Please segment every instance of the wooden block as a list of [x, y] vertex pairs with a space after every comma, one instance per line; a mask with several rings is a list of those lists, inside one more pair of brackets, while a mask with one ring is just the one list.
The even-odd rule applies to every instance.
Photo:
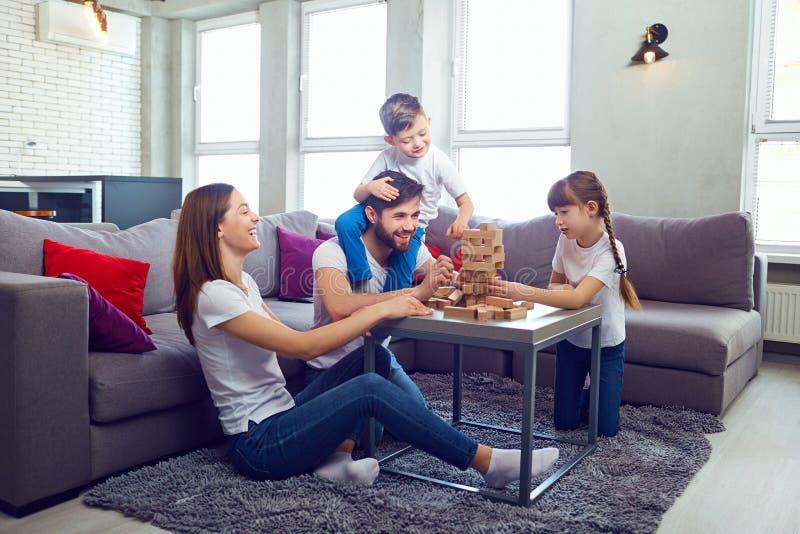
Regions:
[[434, 292], [433, 297], [438, 298], [445, 298], [456, 289], [454, 286], [441, 286]]
[[504, 268], [504, 261], [502, 261], [494, 263], [494, 266], [495, 270]]
[[514, 303], [512, 299], [498, 297], [494, 296], [487, 296], [486, 299], [487, 304], [499, 307], [505, 309], [510, 309], [514, 307]]
[[433, 304], [434, 305], [436, 309], [440, 309], [444, 307], [445, 306], [452, 305], [451, 301], [447, 299], [443, 299], [432, 297], [428, 302]]
[[477, 304], [477, 297], [473, 295], [468, 295], [466, 296], [465, 297], [465, 305], [468, 306], [472, 306], [476, 304]]
[[[523, 308], [514, 308], [512, 309], [507, 309], [502, 312], [504, 320], [515, 320], [522, 319], [527, 317], [527, 309]], [[494, 313], [499, 313], [498, 311]]]
[[[490, 312], [486, 309], [478, 309], [476, 313], [476, 317], [478, 321], [488, 321], [490, 317]], [[493, 318], [493, 313], [492, 316]]]
[[533, 309], [534, 305], [534, 302], [523, 300], [519, 301], [515, 301], [514, 304], [515, 307], [522, 307], [526, 309]]
[[479, 227], [481, 231], [493, 231], [498, 230], [498, 226], [496, 222], [484, 222], [480, 223]]
[[448, 295], [447, 300], [449, 300], [452, 304], [453, 305], [457, 304], [462, 298], [463, 294], [461, 290], [457, 289], [456, 289]]
[[505, 252], [493, 252], [490, 258], [487, 257], [487, 261], [494, 263], [501, 262], [503, 262], [505, 258], [504, 253]]
[[477, 238], [473, 238], [463, 239], [463, 243], [468, 243], [472, 245], [476, 245], [478, 246], [483, 245], [483, 238], [479, 237], [475, 237]]
[[485, 304], [486, 302], [486, 296], [484, 295], [475, 295], [476, 300], [476, 304]]
[[491, 271], [495, 270], [493, 263], [488, 262], [476, 261], [471, 261], [467, 262], [464, 262], [462, 266], [462, 270], [470, 271], [474, 272], [479, 271]]
[[474, 319], [476, 314], [476, 310], [469, 308], [464, 308], [452, 306], [447, 306], [443, 308], [444, 317], [462, 319]]

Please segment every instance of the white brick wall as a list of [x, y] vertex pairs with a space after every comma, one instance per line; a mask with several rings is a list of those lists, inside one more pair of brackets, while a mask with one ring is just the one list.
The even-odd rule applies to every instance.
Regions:
[[[35, 41], [35, 5], [41, 0], [0, 0], [0, 175], [18, 174], [37, 175], [96, 174], [140, 175], [141, 164], [141, 24], [137, 23], [137, 54], [132, 57], [69, 45]], [[36, 146], [25, 146], [28, 141], [36, 142]]]

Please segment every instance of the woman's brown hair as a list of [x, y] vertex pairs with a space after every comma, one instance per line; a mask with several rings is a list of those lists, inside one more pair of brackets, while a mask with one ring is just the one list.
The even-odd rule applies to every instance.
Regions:
[[197, 188], [190, 192], [184, 200], [180, 214], [172, 266], [178, 323], [191, 344], [195, 344], [192, 327], [199, 292], [205, 282], [218, 279], [226, 279], [223, 270], [218, 243], [218, 224], [222, 221], [227, 210], [233, 186], [221, 183], [214, 183]]
[[626, 306], [636, 310], [641, 309], [640, 302], [633, 286], [626, 276], [627, 268], [622, 262], [616, 244], [607, 194], [603, 185], [594, 173], [589, 171], [576, 171], [552, 185], [548, 194], [548, 206], [552, 212], [558, 207], [572, 205], [584, 205], [590, 201], [595, 201], [598, 205], [598, 212], [603, 220], [616, 264], [615, 272], [620, 274], [620, 295]]

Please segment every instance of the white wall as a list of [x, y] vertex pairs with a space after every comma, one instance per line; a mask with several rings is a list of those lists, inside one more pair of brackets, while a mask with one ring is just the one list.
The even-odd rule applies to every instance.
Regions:
[[[573, 75], [571, 106], [572, 168], [594, 170], [608, 188], [613, 210], [639, 215], [689, 217], [738, 210], [742, 175], [742, 157], [746, 135], [746, 105], [749, 63], [750, 7], [748, 0], [615, 0], [612, 5], [594, 0], [575, 0]], [[628, 66], [629, 58], [639, 49], [645, 26], [659, 22], [669, 27], [669, 37], [662, 47], [671, 55], [651, 65]]]
[[[0, 174], [104, 174], [139, 175], [141, 166], [141, 132], [140, 47], [137, 42], [137, 55], [130, 57], [65, 45], [35, 41], [35, 0], [0, 0]], [[36, 147], [24, 148], [25, 141], [36, 141]]]

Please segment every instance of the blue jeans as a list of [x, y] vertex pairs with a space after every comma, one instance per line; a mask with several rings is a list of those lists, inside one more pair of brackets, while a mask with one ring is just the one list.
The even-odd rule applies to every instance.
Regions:
[[[412, 401], [416, 402], [426, 409], [427, 407], [424, 397], [416, 384], [412, 381], [396, 358], [392, 352], [376, 343], [376, 358], [379, 348], [386, 351], [390, 357], [390, 362], [389, 373], [387, 377], [390, 382], [394, 384], [407, 393]], [[322, 370], [306, 366], [305, 371], [304, 380], [306, 388], [322, 376], [328, 374], [341, 363], [341, 361], [329, 369]], [[357, 443], [362, 443], [361, 437], [364, 436], [365, 426], [358, 426], [351, 437]], [[376, 444], [381, 442], [383, 430], [383, 426], [376, 423]], [[356, 352], [363, 355], [363, 347], [352, 352], [351, 355]]]
[[[364, 204], [358, 204], [341, 214], [335, 221], [335, 227], [340, 245], [346, 254], [349, 280], [353, 283], [365, 280], [371, 279], [372, 275], [361, 236], [366, 231], [370, 224], [364, 212]], [[393, 251], [389, 257], [389, 267], [383, 292], [406, 288], [411, 286], [419, 248], [422, 244], [425, 232], [424, 228], [418, 227], [410, 242], [409, 250], [403, 252]]]
[[251, 422], [249, 431], [229, 437], [231, 457], [234, 464], [240, 472], [251, 478], [276, 480], [313, 471], [368, 417], [375, 417], [396, 437], [463, 470], [469, 466], [477, 451], [477, 442], [454, 428], [449, 424], [410, 398], [408, 394], [387, 380], [390, 366], [390, 352], [377, 346], [375, 353], [376, 373], [360, 374], [363, 369], [363, 348], [357, 349], [341, 360], [295, 397], [295, 407], [272, 416], [258, 423]]
[[[588, 396], [584, 392], [583, 387], [585, 378], [590, 369], [591, 350], [578, 347], [565, 340], [557, 343], [554, 394], [554, 424], [556, 429], [567, 430], [577, 428], [581, 421], [581, 414], [588, 402]], [[601, 354], [599, 375], [598, 434], [606, 436], [615, 436], [619, 429], [619, 415], [623, 378], [625, 345], [624, 341], [617, 346], [601, 348]], [[590, 387], [598, 387], [594, 383]]]

